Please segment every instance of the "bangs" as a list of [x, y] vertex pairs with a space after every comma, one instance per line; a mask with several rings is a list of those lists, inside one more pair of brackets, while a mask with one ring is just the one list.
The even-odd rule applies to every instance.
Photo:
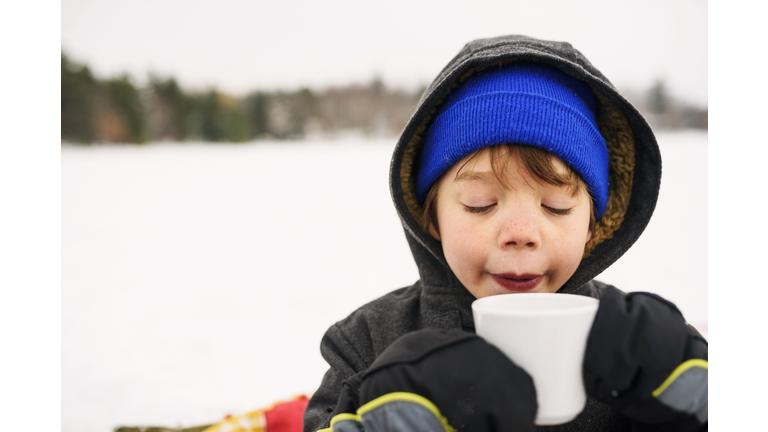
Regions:
[[[477, 157], [487, 151], [489, 152], [490, 162], [493, 173], [497, 180], [506, 188], [512, 189], [506, 174], [507, 165], [515, 155], [522, 161], [525, 172], [523, 174], [526, 181], [531, 180], [543, 184], [569, 188], [571, 195], [576, 196], [581, 190], [590, 195], [586, 185], [579, 175], [564, 163], [565, 171], [561, 172], [555, 165], [555, 156], [548, 152], [532, 146], [515, 144], [505, 144], [486, 147], [471, 154], [458, 170], [455, 178], [472, 176], [474, 164], [469, 164]], [[436, 206], [439, 178], [429, 190], [425, 201], [423, 217], [420, 222], [423, 229], [428, 232], [431, 226], [439, 233]], [[594, 232], [596, 225], [593, 200], [589, 195], [590, 212], [589, 231]]]
[[564, 164], [565, 172], [558, 170], [554, 163], [555, 156], [550, 153], [533, 146], [512, 144], [488, 146], [472, 154], [464, 163], [457, 172], [456, 177], [472, 173], [470, 162], [485, 151], [489, 151], [490, 162], [493, 173], [497, 180], [505, 187], [511, 187], [505, 174], [508, 163], [514, 156], [518, 156], [522, 162], [526, 172], [524, 173], [527, 180], [532, 180], [542, 184], [552, 185], [558, 187], [569, 187], [572, 197], [576, 195], [582, 187], [586, 190], [586, 185], [583, 181], [571, 168]]

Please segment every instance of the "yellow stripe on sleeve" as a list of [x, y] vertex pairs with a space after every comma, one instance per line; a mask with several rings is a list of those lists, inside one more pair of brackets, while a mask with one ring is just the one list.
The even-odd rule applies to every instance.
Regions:
[[686, 371], [694, 367], [699, 367], [708, 370], [708, 361], [701, 359], [690, 359], [680, 364], [667, 378], [657, 389], [652, 392], [652, 397], [657, 397], [666, 389], [681, 375]]
[[403, 401], [415, 403], [424, 407], [437, 417], [443, 426], [446, 432], [457, 432], [448, 422], [446, 418], [442, 415], [437, 407], [430, 401], [422, 396], [413, 393], [403, 392], [394, 392], [379, 397], [367, 403], [358, 409], [357, 413], [360, 417], [366, 413], [371, 411], [387, 403], [399, 401]]

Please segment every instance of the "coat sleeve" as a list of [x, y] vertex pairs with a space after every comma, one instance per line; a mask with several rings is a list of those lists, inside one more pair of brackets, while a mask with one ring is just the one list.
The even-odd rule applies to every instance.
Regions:
[[498, 349], [478, 336], [458, 329], [445, 330], [430, 328], [407, 333], [393, 343], [381, 353], [367, 370], [345, 380], [336, 410], [332, 413], [331, 426], [321, 432], [397, 431], [402, 432], [455, 432], [456, 428], [468, 431], [535, 431], [534, 420], [537, 408], [536, 396], [532, 378]]
[[691, 326], [686, 323], [682, 315], [674, 304], [654, 294], [639, 292], [625, 294], [610, 285], [602, 291], [598, 310], [588, 339], [584, 363], [584, 380], [587, 393], [592, 397], [607, 404], [620, 413], [639, 423], [653, 426], [653, 430], [695, 431], [706, 430], [708, 421], [708, 346], [706, 340]]
[[[344, 381], [367, 369], [371, 361], [366, 362], [365, 358], [349, 340], [343, 331], [341, 326], [338, 322], [328, 330], [322, 339], [320, 348], [322, 356], [331, 367], [325, 374], [320, 386], [311, 398], [306, 409], [303, 422], [303, 432], [312, 432], [329, 427], [331, 416], [335, 409], [341, 393]], [[367, 342], [370, 346], [370, 340], [366, 341], [357, 340], [357, 344]]]

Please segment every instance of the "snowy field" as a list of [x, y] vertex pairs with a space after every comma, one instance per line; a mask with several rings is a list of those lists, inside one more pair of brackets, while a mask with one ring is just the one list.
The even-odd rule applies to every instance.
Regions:
[[[228, 414], [240, 414], [301, 393], [312, 393], [327, 368], [318, 351], [324, 330], [362, 304], [399, 287], [412, 284], [418, 276], [388, 192], [388, 163], [395, 140], [386, 141], [225, 144], [154, 144], [146, 146], [62, 147], [62, 431], [67, 432], [107, 432], [119, 425], [186, 426], [216, 422]], [[692, 324], [707, 333], [707, 135], [698, 131], [658, 135], [664, 166], [661, 194], [655, 215], [640, 241], [618, 262], [598, 278], [627, 291], [654, 291], [676, 303]]]

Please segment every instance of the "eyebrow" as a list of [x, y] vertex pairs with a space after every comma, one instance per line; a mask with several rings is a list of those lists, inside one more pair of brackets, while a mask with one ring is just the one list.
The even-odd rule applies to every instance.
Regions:
[[463, 171], [456, 175], [454, 179], [455, 183], [472, 181], [475, 180], [488, 181], [493, 175], [493, 173], [489, 171], [479, 171], [466, 170], [468, 171]]

